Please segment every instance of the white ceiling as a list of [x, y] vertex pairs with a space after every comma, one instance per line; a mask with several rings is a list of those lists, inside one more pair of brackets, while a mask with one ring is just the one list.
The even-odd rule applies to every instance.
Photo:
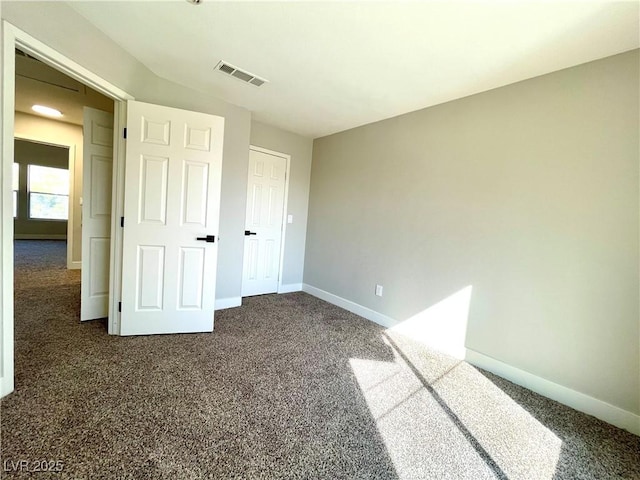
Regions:
[[[159, 2], [115, 2], [73, 1], [68, 4], [159, 76], [252, 110], [257, 120], [315, 138], [540, 75], [640, 47], [639, 1], [615, 2], [509, 2], [505, 1], [445, 2], [223, 2], [204, 0], [199, 6], [182, 0]], [[213, 70], [220, 59], [269, 80], [263, 87], [255, 87]]]

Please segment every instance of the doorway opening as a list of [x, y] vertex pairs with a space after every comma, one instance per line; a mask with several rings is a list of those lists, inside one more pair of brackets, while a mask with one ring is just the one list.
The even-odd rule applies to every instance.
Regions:
[[13, 186], [14, 240], [66, 240], [68, 227], [70, 188], [70, 157], [73, 153], [69, 146], [48, 144], [14, 137]]
[[[67, 239], [67, 269], [81, 269], [81, 249], [83, 166], [83, 107], [87, 106], [109, 112], [113, 115], [114, 101], [107, 97], [21, 50], [15, 48], [15, 103], [14, 138], [44, 145], [64, 146], [68, 151], [67, 163], [68, 179], [64, 181], [61, 174], [57, 185], [48, 185], [48, 189], [62, 196], [66, 187], [66, 205], [59, 204], [59, 208], [66, 206], [66, 216], [59, 212], [57, 219], [35, 220], [25, 208], [31, 205], [32, 194], [25, 192], [28, 185], [27, 171], [23, 167], [21, 174], [20, 206], [13, 236], [17, 239]], [[47, 158], [47, 151], [32, 148], [39, 157], [39, 164], [62, 167], [61, 161], [52, 154]], [[24, 143], [18, 142], [14, 152], [15, 158], [27, 163], [34, 152], [25, 152]], [[40, 114], [41, 107], [47, 107], [46, 111], [58, 111], [58, 116]], [[55, 183], [55, 175], [50, 175], [49, 183]], [[65, 200], [61, 197], [47, 197], [51, 199]]]
[[[14, 239], [21, 242], [19, 251], [24, 255], [30, 244], [21, 240], [29, 240], [36, 251], [44, 249], [53, 251], [48, 243], [35, 243], [35, 241], [66, 241], [66, 268], [81, 270], [80, 321], [93, 320], [108, 317], [110, 215], [111, 211], [113, 123], [114, 101], [17, 48], [15, 52], [15, 120], [14, 167], [15, 201]], [[102, 202], [96, 215], [96, 202]], [[93, 192], [98, 184], [101, 192]], [[99, 131], [103, 124], [107, 130]], [[15, 308], [22, 304], [16, 301]], [[14, 268], [17, 272], [19, 261]]]
[[[5, 21], [2, 23], [3, 30], [2, 75], [2, 143], [3, 213], [0, 243], [2, 255], [2, 284], [0, 341], [2, 348], [2, 357], [0, 363], [0, 397], [14, 390], [14, 264], [13, 191], [12, 186], [14, 150], [14, 135], [19, 133], [21, 115], [17, 114], [16, 80], [16, 64], [22, 61], [17, 59], [15, 54], [16, 48], [25, 55], [19, 55], [31, 61], [35, 60], [52, 67], [72, 80], [92, 89], [108, 98], [113, 106], [114, 122], [120, 130], [123, 126], [126, 115], [126, 101], [133, 97], [19, 29]], [[113, 166], [118, 175], [114, 178], [112, 203], [114, 211], [122, 211], [122, 186], [117, 180], [122, 176], [121, 171], [124, 167], [123, 141], [117, 141], [114, 135]], [[110, 244], [109, 286], [111, 292], [119, 291], [120, 269], [115, 259], [122, 255], [118, 249], [121, 242], [121, 233], [116, 231], [116, 238]], [[110, 297], [108, 329], [110, 333], [117, 333], [117, 319], [111, 312], [117, 312], [117, 301]], [[28, 139], [53, 144], [60, 144], [60, 138], [51, 140], [30, 138], [28, 134], [22, 136]], [[80, 211], [72, 213], [78, 217], [77, 228], [81, 231]], [[80, 142], [71, 142], [77, 151]]]

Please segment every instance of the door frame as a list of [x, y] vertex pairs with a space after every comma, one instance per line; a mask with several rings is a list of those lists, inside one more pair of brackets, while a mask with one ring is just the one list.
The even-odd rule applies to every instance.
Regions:
[[71, 201], [75, 186], [76, 145], [69, 142], [56, 143], [39, 136], [20, 134], [14, 134], [14, 139], [58, 147], [66, 148], [68, 152], [69, 190], [69, 204], [67, 224], [67, 238], [66, 259], [67, 269], [81, 269], [81, 264], [73, 261], [72, 255], [73, 249], [74, 209], [74, 202]]
[[1, 285], [0, 309], [2, 316], [0, 328], [2, 348], [0, 397], [14, 390], [14, 314], [13, 305], [14, 293], [13, 276], [14, 272], [13, 251], [13, 215], [11, 182], [12, 176], [15, 97], [15, 48], [19, 48], [50, 66], [114, 100], [114, 147], [112, 197], [112, 230], [110, 272], [110, 295], [108, 328], [109, 334], [119, 334], [119, 318], [117, 318], [117, 303], [119, 299], [121, 272], [121, 266], [117, 259], [121, 258], [122, 232], [119, 226], [119, 218], [122, 214], [122, 206], [124, 194], [124, 139], [121, 133], [126, 124], [126, 101], [134, 99], [133, 96], [20, 29], [2, 19], [2, 87], [0, 102], [2, 109], [1, 155], [2, 181], [2, 218], [0, 244], [2, 271], [0, 279]]
[[[257, 146], [250, 145], [250, 150], [275, 156], [286, 159], [285, 176], [285, 183], [283, 209], [281, 242], [280, 251], [280, 256], [278, 272], [278, 282], [277, 293], [280, 294], [289, 292], [289, 290], [283, 288], [284, 255], [285, 251], [288, 210], [289, 185], [290, 179], [290, 171], [291, 155], [276, 151]], [[246, 197], [248, 192], [244, 192]]]

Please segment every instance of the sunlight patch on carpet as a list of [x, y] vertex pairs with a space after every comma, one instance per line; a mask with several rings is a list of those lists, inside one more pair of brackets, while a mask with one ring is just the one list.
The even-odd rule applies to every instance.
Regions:
[[[465, 362], [457, 362], [439, 375], [435, 372], [427, 372], [422, 379], [412, 371], [404, 360], [394, 349], [395, 361], [387, 362], [350, 358], [350, 364], [366, 402], [400, 478], [455, 478], [459, 479], [510, 478], [546, 480], [553, 479], [562, 446], [562, 441], [474, 368]], [[425, 384], [424, 377], [437, 379]], [[444, 471], [448, 476], [442, 477]]]

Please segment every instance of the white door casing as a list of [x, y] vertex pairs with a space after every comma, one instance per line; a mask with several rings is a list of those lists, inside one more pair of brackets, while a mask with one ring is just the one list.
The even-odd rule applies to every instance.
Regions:
[[[127, 126], [123, 249], [121, 335], [197, 332], [213, 331], [218, 240], [219, 209], [224, 125], [224, 118], [211, 115], [137, 102], [128, 101]], [[214, 237], [215, 242], [201, 241], [208, 236]]]
[[113, 149], [113, 114], [84, 106], [83, 133], [83, 185], [82, 230], [81, 315], [82, 321], [108, 317], [111, 228]]
[[[0, 202], [2, 215], [2, 225], [0, 225], [0, 276], [2, 283], [0, 290], [0, 397], [4, 397], [14, 390], [14, 317], [13, 278], [14, 274], [13, 257], [13, 225], [12, 166], [14, 155], [14, 144], [13, 140], [14, 132], [14, 86], [15, 70], [14, 66], [15, 58], [14, 54], [15, 42], [14, 35], [6, 27], [6, 22], [2, 21], [0, 43], [0, 59], [2, 60], [0, 80], [0, 108], [2, 113], [0, 117], [0, 150], [2, 157], [2, 165], [0, 170], [1, 186]], [[0, 1], [0, 11], [2, 6]]]
[[245, 230], [245, 241], [243, 269], [242, 297], [278, 292], [285, 195], [287, 160], [281, 156], [250, 149]]

